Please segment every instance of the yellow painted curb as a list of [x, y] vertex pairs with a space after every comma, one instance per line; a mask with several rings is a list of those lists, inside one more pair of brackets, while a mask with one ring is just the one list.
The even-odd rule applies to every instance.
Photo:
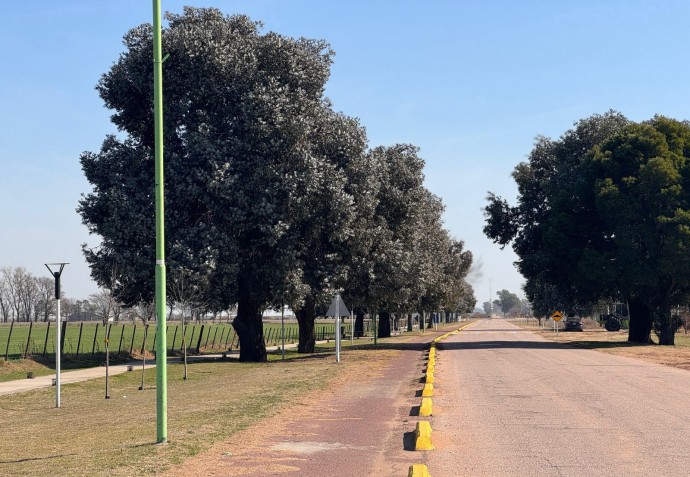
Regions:
[[434, 450], [431, 440], [431, 427], [429, 421], [419, 421], [416, 426], [415, 433], [416, 438], [415, 443], [415, 450], [421, 451], [422, 450]]
[[431, 397], [433, 394], [434, 385], [431, 383], [426, 383], [422, 391], [422, 397]]
[[420, 407], [419, 415], [423, 417], [427, 417], [432, 416], [433, 412], [432, 411], [432, 402], [431, 398], [427, 397], [423, 397], [422, 400]]
[[435, 380], [433, 372], [427, 372], [426, 375], [425, 379], [425, 383], [429, 383], [433, 384]]
[[427, 373], [431, 373], [433, 374], [435, 369], [435, 365], [432, 363], [430, 364], [428, 364], [426, 370]]
[[425, 464], [414, 464], [409, 467], [408, 477], [431, 477], [429, 473], [428, 468]]

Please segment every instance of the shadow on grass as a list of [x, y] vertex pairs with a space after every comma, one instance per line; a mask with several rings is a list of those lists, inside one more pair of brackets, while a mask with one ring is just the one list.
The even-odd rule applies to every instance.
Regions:
[[35, 457], [25, 458], [13, 460], [0, 460], [0, 464], [13, 464], [26, 462], [35, 461], [47, 460], [65, 457], [79, 455], [75, 453], [69, 453], [67, 454], [62, 454], [40, 457]]

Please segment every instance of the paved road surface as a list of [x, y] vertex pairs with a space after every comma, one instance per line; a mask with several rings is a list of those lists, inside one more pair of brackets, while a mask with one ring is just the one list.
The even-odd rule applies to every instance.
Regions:
[[549, 342], [502, 320], [483, 320], [459, 334], [446, 339], [439, 347], [436, 369], [435, 415], [432, 419], [433, 435], [438, 450], [426, 453], [430, 472], [434, 477], [481, 476], [658, 476], [669, 477], [690, 475], [690, 372], [588, 350], [576, 349]]

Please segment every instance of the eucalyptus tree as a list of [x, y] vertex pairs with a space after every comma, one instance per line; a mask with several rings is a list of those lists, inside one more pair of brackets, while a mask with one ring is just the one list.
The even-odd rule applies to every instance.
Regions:
[[[264, 361], [266, 357], [261, 318], [262, 307], [288, 298], [296, 303], [308, 296], [309, 286], [306, 260], [315, 243], [335, 236], [335, 230], [304, 226], [315, 217], [312, 212], [332, 207], [327, 216], [346, 222], [351, 199], [345, 190], [342, 170], [327, 149], [329, 129], [322, 123], [330, 114], [330, 106], [323, 96], [333, 53], [325, 41], [289, 38], [272, 32], [262, 34], [261, 24], [241, 15], [225, 16], [219, 10], [186, 7], [183, 14], [167, 14], [168, 25], [163, 32], [163, 49], [169, 56], [164, 66], [166, 182], [175, 186], [166, 188], [166, 249], [169, 263], [178, 263], [204, 276], [208, 284], [206, 301], [213, 310], [225, 310], [237, 302], [237, 314], [233, 322], [240, 340], [240, 361]], [[95, 279], [102, 284], [112, 261], [122, 264], [120, 282], [126, 304], [150, 301], [153, 295], [154, 220], [153, 211], [152, 27], [146, 23], [129, 31], [124, 38], [125, 50], [96, 87], [107, 107], [115, 111], [111, 119], [125, 137], [107, 136], [99, 153], [83, 153], [80, 163], [94, 190], [80, 200], [78, 211], [90, 232], [100, 236], [101, 244], [96, 248], [82, 247]]]

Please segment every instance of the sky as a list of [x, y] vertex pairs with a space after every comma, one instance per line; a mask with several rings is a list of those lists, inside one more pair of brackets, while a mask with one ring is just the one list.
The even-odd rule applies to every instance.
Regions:
[[[517, 258], [509, 248], [502, 250], [485, 237], [482, 231], [488, 190], [515, 202], [517, 191], [510, 172], [528, 156], [538, 135], [557, 138], [581, 118], [613, 109], [638, 122], [659, 114], [687, 120], [690, 103], [690, 64], [688, 60], [690, 3], [683, 0], [520, 0], [379, 0], [360, 1], [286, 0], [181, 1], [161, 0], [163, 10], [181, 14], [183, 5], [220, 8], [226, 14], [245, 14], [264, 24], [264, 30], [290, 36], [326, 39], [336, 53], [326, 93], [336, 110], [359, 119], [367, 131], [370, 146], [410, 143], [418, 146], [425, 161], [426, 187], [445, 201], [445, 227], [473, 253], [476, 266], [471, 278], [479, 304], [503, 289], [522, 295], [523, 279], [513, 266]], [[31, 2], [3, 2], [0, 37], [0, 267], [24, 267], [37, 276], [49, 276], [43, 263], [68, 262], [61, 281], [66, 296], [83, 299], [97, 290], [81, 253], [81, 244], [98, 245], [98, 237], [89, 235], [75, 210], [81, 195], [92, 191], [78, 164], [82, 151], [98, 151], [105, 135], [117, 132], [94, 86], [123, 50], [122, 37], [129, 29], [152, 20], [152, 2], [143, 0], [35, 0]]]

